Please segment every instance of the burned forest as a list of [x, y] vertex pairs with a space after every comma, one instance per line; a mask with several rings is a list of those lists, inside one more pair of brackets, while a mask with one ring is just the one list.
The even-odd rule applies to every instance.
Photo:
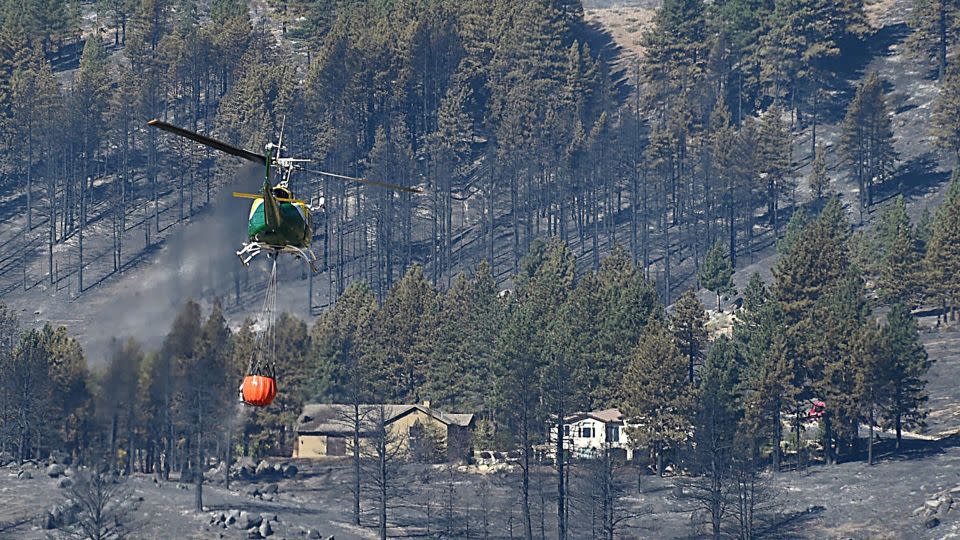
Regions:
[[960, 2], [940, 0], [5, 0], [0, 12], [0, 538], [284, 538], [634, 539], [639, 538], [944, 538], [960, 530]]

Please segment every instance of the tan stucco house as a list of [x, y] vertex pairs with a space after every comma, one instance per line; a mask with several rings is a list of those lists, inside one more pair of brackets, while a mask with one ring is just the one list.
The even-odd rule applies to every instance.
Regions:
[[[471, 438], [475, 420], [475, 414], [448, 413], [430, 407], [429, 401], [421, 405], [405, 404], [365, 404], [358, 406], [362, 419], [360, 433], [362, 449], [368, 444], [377, 420], [382, 416], [391, 440], [401, 451], [411, 451], [424, 436], [430, 436], [445, 450], [447, 459], [452, 460], [462, 459], [469, 455]], [[293, 458], [332, 458], [351, 454], [354, 429], [354, 406], [341, 404], [306, 404], [297, 421]]]

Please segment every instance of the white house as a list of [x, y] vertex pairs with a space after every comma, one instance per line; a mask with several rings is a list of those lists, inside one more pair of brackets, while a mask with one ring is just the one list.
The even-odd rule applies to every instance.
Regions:
[[[620, 449], [625, 451], [627, 459], [632, 459], [633, 447], [624, 428], [623, 416], [618, 409], [613, 408], [605, 410], [588, 412], [578, 412], [566, 417], [563, 431], [565, 445], [574, 457], [583, 458], [597, 457], [604, 448]], [[551, 430], [550, 434], [551, 448], [557, 440], [557, 429], [555, 425]]]

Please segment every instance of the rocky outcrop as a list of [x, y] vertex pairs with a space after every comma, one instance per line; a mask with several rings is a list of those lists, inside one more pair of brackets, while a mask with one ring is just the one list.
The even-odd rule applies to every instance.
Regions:
[[57, 478], [64, 474], [65, 470], [64, 466], [55, 463], [50, 465], [46, 469], [46, 473], [49, 477], [53, 478]]
[[943, 490], [937, 493], [925, 500], [924, 504], [913, 511], [913, 515], [919, 517], [927, 528], [935, 528], [951, 513], [960, 502], [960, 485], [949, 489]]
[[277, 515], [268, 513], [260, 514], [234, 509], [224, 512], [212, 512], [210, 516], [209, 525], [221, 529], [235, 529], [247, 532], [247, 538], [266, 538], [272, 536], [275, 532], [279, 519]]

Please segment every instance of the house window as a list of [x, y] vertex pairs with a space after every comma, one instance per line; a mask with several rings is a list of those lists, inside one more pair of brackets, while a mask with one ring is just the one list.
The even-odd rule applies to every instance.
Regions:
[[620, 431], [619, 426], [608, 426], [607, 431], [607, 436], [608, 442], [616, 443], [620, 441]]
[[568, 425], [564, 425], [563, 430], [563, 436], [565, 437], [569, 437], [570, 435], [570, 426]]
[[593, 436], [593, 428], [590, 426], [583, 426], [581, 429], [581, 437], [586, 438], [592, 438]]

